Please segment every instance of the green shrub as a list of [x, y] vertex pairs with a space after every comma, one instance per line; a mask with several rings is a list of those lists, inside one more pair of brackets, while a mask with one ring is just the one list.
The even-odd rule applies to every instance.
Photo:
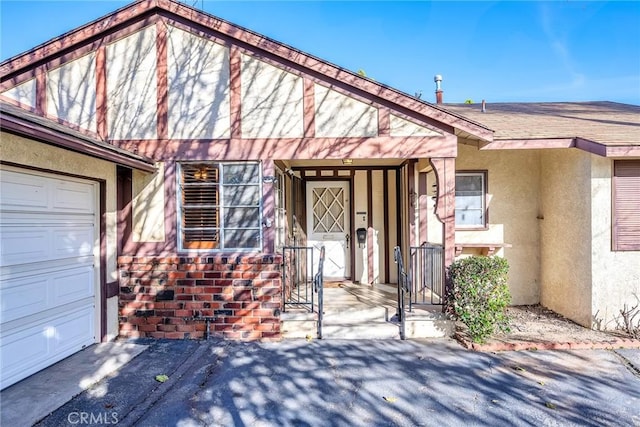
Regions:
[[506, 309], [511, 299], [507, 283], [508, 264], [505, 258], [499, 257], [486, 257], [474, 256], [455, 261], [448, 269], [448, 273], [451, 289], [447, 303], [447, 312], [467, 326], [471, 338], [476, 342], [480, 343], [485, 342], [488, 337], [497, 332], [509, 332], [509, 320]]

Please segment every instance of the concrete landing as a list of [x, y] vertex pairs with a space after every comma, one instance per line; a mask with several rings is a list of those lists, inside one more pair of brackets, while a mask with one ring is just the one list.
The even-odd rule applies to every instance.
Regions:
[[128, 343], [111, 342], [93, 345], [21, 381], [1, 391], [0, 396], [1, 407], [0, 426], [31, 426], [82, 392], [88, 389], [99, 381], [115, 372], [146, 349], [146, 345]]

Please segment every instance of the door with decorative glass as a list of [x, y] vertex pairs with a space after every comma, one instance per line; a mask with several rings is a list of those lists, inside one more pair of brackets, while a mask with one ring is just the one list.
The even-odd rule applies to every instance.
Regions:
[[350, 277], [350, 243], [350, 204], [349, 195], [350, 183], [346, 181], [309, 181], [306, 186], [307, 192], [307, 243], [314, 248], [314, 272], [317, 268], [318, 256], [323, 245], [325, 249], [324, 274], [325, 279], [341, 280]]

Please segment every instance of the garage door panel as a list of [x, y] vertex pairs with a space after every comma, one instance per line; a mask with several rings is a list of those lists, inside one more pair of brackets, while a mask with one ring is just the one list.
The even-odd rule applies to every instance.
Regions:
[[0, 208], [5, 209], [13, 209], [46, 210], [49, 206], [49, 198], [48, 183], [46, 178], [3, 170], [0, 185], [0, 192], [3, 196], [0, 200]]
[[93, 276], [93, 266], [81, 266], [70, 269], [64, 269], [57, 271], [50, 271], [39, 274], [21, 278], [11, 278], [0, 281], [0, 291], [2, 314], [2, 320], [3, 328], [9, 322], [77, 301], [94, 297]]
[[48, 319], [12, 334], [3, 333], [0, 337], [1, 369], [3, 373], [0, 388], [6, 387], [74, 353], [91, 344], [95, 341], [93, 334], [94, 322], [93, 307], [86, 307], [76, 311], [66, 313], [58, 317]]
[[93, 192], [93, 188], [85, 184], [66, 181], [58, 181], [54, 183], [52, 205], [54, 211], [92, 212], [94, 211], [93, 201], [95, 200]]
[[6, 227], [1, 227], [2, 235], [0, 242], [0, 264], [4, 266], [23, 263], [29, 260], [47, 260], [49, 252], [50, 231], [43, 229], [33, 229], [29, 231], [22, 229], [18, 229]]
[[0, 228], [2, 235], [1, 244], [0, 262], [3, 266], [33, 262], [38, 262], [66, 258], [92, 255], [95, 243], [94, 230], [92, 226], [81, 225], [57, 226], [33, 226], [5, 227]]
[[71, 226], [52, 230], [52, 237], [53, 249], [52, 258], [62, 258], [67, 257], [92, 255], [94, 246], [94, 232], [93, 227], [74, 227]]

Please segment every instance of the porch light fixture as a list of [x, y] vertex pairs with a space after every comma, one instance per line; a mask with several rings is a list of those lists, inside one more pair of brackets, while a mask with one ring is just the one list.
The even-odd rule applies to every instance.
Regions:
[[353, 163], [353, 159], [347, 158], [346, 159], [342, 159], [342, 163], [346, 165], [349, 165]]
[[194, 178], [197, 180], [205, 181], [207, 179], [208, 175], [208, 171], [206, 167], [203, 167], [194, 172]]
[[268, 184], [270, 184], [276, 182], [276, 177], [274, 176], [263, 176], [263, 183]]

